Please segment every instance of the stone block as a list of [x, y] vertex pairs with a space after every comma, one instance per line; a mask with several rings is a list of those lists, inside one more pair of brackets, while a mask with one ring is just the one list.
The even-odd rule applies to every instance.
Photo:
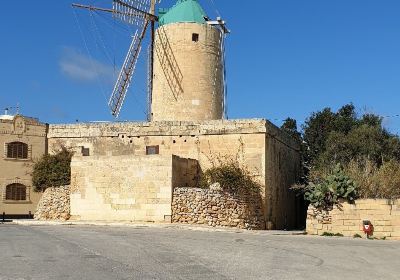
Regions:
[[393, 232], [394, 228], [391, 226], [374, 226], [374, 232]]
[[373, 223], [374, 226], [392, 226], [392, 221], [390, 220], [375, 220]]
[[357, 206], [360, 205], [366, 205], [366, 204], [370, 206], [381, 205], [387, 205], [391, 203], [390, 200], [384, 199], [362, 199], [360, 200], [356, 200], [355, 203]]
[[343, 224], [345, 226], [354, 226], [358, 225], [358, 221], [352, 220], [345, 220]]
[[387, 238], [392, 236], [392, 232], [374, 232], [372, 237], [380, 239], [378, 238]]
[[391, 214], [393, 216], [400, 216], [400, 208], [398, 209], [392, 209]]

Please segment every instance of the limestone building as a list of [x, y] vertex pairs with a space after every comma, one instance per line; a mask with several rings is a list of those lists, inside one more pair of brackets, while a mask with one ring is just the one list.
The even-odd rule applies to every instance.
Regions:
[[294, 194], [289, 191], [291, 184], [295, 182], [300, 170], [299, 144], [268, 121], [260, 119], [251, 120], [222, 120], [195, 122], [104, 123], [96, 123], [61, 125], [50, 125], [48, 139], [50, 146], [61, 143], [78, 151], [72, 161], [72, 177], [71, 214], [74, 218], [86, 220], [109, 220], [170, 221], [171, 213], [172, 192], [174, 187], [194, 187], [201, 172], [212, 166], [217, 157], [232, 156], [248, 167], [263, 186], [262, 195], [265, 227], [272, 229], [295, 228], [299, 221]]
[[0, 161], [0, 214], [4, 213], [8, 216], [27, 216], [34, 213], [41, 194], [33, 191], [30, 173], [34, 159], [38, 158], [47, 152], [47, 142], [46, 137], [47, 129], [47, 125], [39, 122], [37, 119], [17, 115], [13, 116], [7, 115], [0, 115], [0, 147], [3, 149]]

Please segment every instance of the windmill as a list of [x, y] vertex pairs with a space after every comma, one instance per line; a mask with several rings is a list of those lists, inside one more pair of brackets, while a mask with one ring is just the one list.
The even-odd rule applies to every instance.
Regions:
[[[143, 46], [143, 42], [150, 28], [150, 33], [148, 81], [148, 94], [149, 104], [151, 104], [153, 88], [153, 72], [155, 52], [155, 38], [156, 32], [155, 28], [159, 18], [155, 13], [157, 4], [162, 0], [112, 0], [112, 8], [104, 8], [80, 4], [71, 4], [75, 8], [80, 8], [92, 11], [97, 11], [111, 13], [114, 17], [122, 22], [135, 27], [136, 31], [132, 38], [130, 46], [108, 102], [108, 105], [113, 117], [118, 118], [134, 74], [136, 65]], [[210, 20], [204, 15], [205, 22], [211, 26], [218, 26], [223, 34], [229, 33], [224, 21], [219, 18], [215, 21]], [[164, 50], [167, 61], [176, 68], [178, 68], [176, 60], [173, 55], [166, 50]], [[180, 83], [179, 78], [175, 75], [171, 75], [169, 83], [175, 85]], [[164, 42], [168, 42], [168, 39], [164, 33]], [[165, 45], [163, 48], [170, 47]], [[185, 0], [178, 0], [178, 2]]]

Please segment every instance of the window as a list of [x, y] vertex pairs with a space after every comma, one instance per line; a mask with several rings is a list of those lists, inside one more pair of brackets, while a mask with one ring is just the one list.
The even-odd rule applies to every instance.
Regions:
[[23, 201], [25, 201], [27, 196], [27, 187], [21, 184], [13, 183], [15, 184], [11, 184], [6, 187], [6, 200]]
[[154, 155], [159, 154], [159, 147], [158, 145], [156, 146], [146, 146], [146, 155]]
[[195, 33], [193, 33], [192, 36], [192, 41], [194, 42], [198, 42], [199, 40], [199, 34]]
[[90, 149], [89, 148], [81, 147], [81, 152], [82, 156], [90, 156]]
[[7, 144], [7, 158], [16, 159], [27, 159], [28, 157], [28, 145], [24, 143], [20, 142], [13, 142]]

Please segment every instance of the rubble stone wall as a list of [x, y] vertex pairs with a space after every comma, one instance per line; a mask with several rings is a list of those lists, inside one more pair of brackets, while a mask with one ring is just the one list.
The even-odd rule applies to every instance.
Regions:
[[174, 223], [195, 224], [202, 224], [215, 227], [219, 226], [224, 227], [234, 227], [244, 229], [264, 229], [265, 225], [262, 208], [262, 201], [260, 196], [254, 195], [234, 195], [223, 191], [197, 188], [175, 188], [173, 193], [172, 212], [172, 220]]
[[47, 188], [43, 194], [40, 200], [36, 211], [34, 217], [37, 220], [68, 220], [70, 217], [70, 186], [64, 186], [62, 187], [55, 187]]
[[309, 207], [307, 215], [307, 233], [315, 235], [320, 235], [325, 232], [332, 233], [339, 233], [350, 237], [356, 234], [363, 236], [362, 223], [365, 220], [369, 220], [374, 227], [373, 237], [379, 238], [396, 239], [400, 239], [400, 200], [370, 199], [358, 200], [353, 204], [342, 202], [339, 206], [335, 206], [329, 211], [318, 209], [312, 206]]

